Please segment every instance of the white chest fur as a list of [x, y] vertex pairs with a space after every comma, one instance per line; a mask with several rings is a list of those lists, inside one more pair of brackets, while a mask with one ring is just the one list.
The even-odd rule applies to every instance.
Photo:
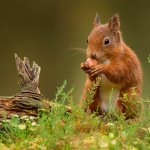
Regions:
[[[103, 73], [101, 76], [102, 79], [102, 83], [100, 89], [100, 93], [101, 107], [102, 111], [107, 112], [114, 112], [115, 110], [115, 108], [116, 100], [120, 99], [119, 98], [120, 90], [120, 86], [116, 84], [114, 84], [108, 80], [106, 76]], [[109, 64], [111, 62], [108, 60], [106, 60], [101, 63], [105, 64]]]

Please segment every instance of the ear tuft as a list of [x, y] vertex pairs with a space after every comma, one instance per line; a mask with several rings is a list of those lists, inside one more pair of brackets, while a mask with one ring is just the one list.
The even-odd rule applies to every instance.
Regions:
[[101, 24], [100, 22], [100, 18], [98, 13], [97, 12], [94, 20], [94, 24], [93, 22], [94, 26], [95, 27]]
[[119, 31], [120, 25], [119, 16], [118, 15], [114, 15], [114, 17], [113, 15], [109, 22], [108, 26], [109, 28], [112, 32], [116, 32]]

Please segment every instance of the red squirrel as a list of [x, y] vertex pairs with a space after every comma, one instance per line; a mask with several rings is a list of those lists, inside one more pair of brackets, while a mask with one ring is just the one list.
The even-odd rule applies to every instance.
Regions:
[[132, 112], [131, 111], [130, 107], [138, 109], [136, 104], [129, 106], [131, 101], [136, 102], [141, 94], [142, 84], [142, 71], [140, 62], [136, 55], [134, 51], [126, 45], [122, 38], [120, 30], [120, 23], [118, 15], [112, 16], [108, 23], [104, 24], [100, 24], [100, 19], [97, 13], [94, 22], [94, 26], [91, 32], [88, 37], [87, 44], [87, 51], [86, 49], [87, 61], [82, 63], [81, 64], [81, 69], [83, 69], [88, 76], [86, 81], [82, 99], [81, 105], [86, 98], [86, 94], [91, 84], [97, 76], [100, 76], [102, 81], [101, 86], [99, 86], [94, 95], [93, 100], [88, 107], [91, 111], [98, 111], [99, 115], [109, 111], [110, 103], [109, 105], [110, 93], [111, 95], [111, 107], [120, 112], [124, 113], [126, 118], [135, 118], [137, 114]]

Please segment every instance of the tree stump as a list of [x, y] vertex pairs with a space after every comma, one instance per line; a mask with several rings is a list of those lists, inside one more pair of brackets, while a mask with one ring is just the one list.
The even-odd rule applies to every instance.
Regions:
[[44, 96], [40, 93], [39, 86], [39, 78], [41, 69], [34, 61], [32, 67], [30, 66], [29, 59], [25, 57], [24, 58], [23, 60], [20, 59], [16, 53], [15, 56], [17, 71], [19, 75], [19, 83], [21, 87], [21, 92], [12, 96], [6, 97], [8, 96], [0, 96], [0, 118], [1, 120], [4, 116], [7, 118], [11, 118], [12, 113], [13, 114], [21, 116], [24, 115], [31, 115], [36, 116], [39, 108], [43, 107], [44, 104], [43, 103], [42, 99], [44, 99]]
[[[34, 61], [32, 67], [30, 66], [29, 59], [25, 57], [23, 58], [25, 59], [21, 60], [16, 53], [15, 56], [17, 70], [19, 77], [19, 83], [21, 87], [21, 92], [12, 96], [0, 96], [0, 119], [1, 121], [4, 117], [7, 119], [11, 118], [12, 115], [25, 116], [23, 115], [30, 116], [37, 116], [38, 112], [39, 109], [43, 109], [48, 110], [52, 108], [53, 107], [62, 107], [58, 104], [45, 99], [43, 95], [41, 93], [39, 89], [39, 79], [40, 75], [41, 67], [37, 65]], [[71, 112], [71, 108], [69, 106], [65, 106], [67, 112]]]

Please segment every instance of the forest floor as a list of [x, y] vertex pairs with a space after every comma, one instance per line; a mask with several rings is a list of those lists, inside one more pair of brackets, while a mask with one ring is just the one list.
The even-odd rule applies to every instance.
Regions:
[[[95, 150], [99, 149], [106, 150], [145, 150], [150, 149], [150, 118], [149, 103], [150, 103], [148, 99], [143, 99], [145, 107], [141, 115], [141, 119], [137, 121], [138, 120], [125, 120], [124, 115], [122, 114], [114, 114], [116, 117], [112, 117], [109, 113], [102, 117], [96, 115], [89, 112], [84, 112], [84, 110], [73, 103], [72, 94], [73, 89], [65, 93], [66, 83], [65, 81], [61, 88], [59, 88], [53, 101], [59, 104], [58, 107], [53, 107], [48, 111], [40, 110], [37, 117], [29, 116], [31, 117], [25, 116], [21, 117], [21, 118], [16, 115], [12, 116], [11, 120], [4, 120], [1, 122], [0, 137], [0, 150], [38, 150], [67, 150], [71, 149], [86, 150]], [[66, 111], [66, 104], [70, 106], [72, 109], [71, 113]]]

